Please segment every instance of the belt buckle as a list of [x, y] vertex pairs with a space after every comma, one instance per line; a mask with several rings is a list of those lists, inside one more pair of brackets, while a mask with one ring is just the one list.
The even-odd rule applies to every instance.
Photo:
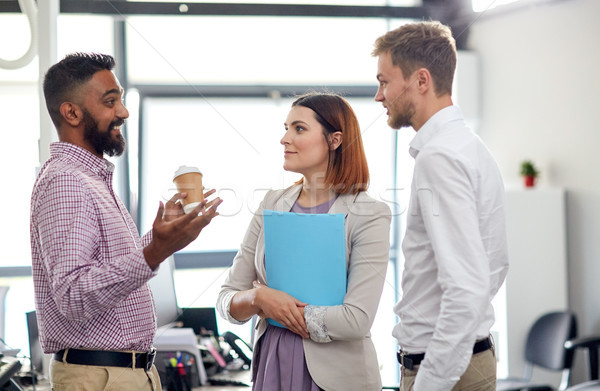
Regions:
[[148, 373], [150, 371], [153, 365], [155, 359], [156, 353], [156, 349], [154, 348], [152, 348], [150, 352], [147, 353], [146, 358], [145, 369]]
[[397, 354], [398, 360], [401, 365], [406, 369], [411, 370], [414, 368], [413, 361], [412, 359], [406, 357], [406, 353], [405, 353], [401, 350], [399, 350]]

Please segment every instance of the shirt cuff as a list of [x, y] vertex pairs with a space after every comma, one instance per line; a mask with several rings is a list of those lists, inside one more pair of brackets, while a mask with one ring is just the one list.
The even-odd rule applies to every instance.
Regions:
[[145, 257], [143, 253], [143, 248], [135, 252], [130, 259], [134, 259], [129, 265], [129, 275], [133, 276], [140, 281], [144, 281], [144, 282], [157, 275], [160, 265], [153, 271], [149, 266], [146, 261]]
[[307, 326], [310, 336], [311, 340], [320, 343], [326, 343], [332, 341], [328, 334], [327, 327], [325, 323], [325, 315], [327, 311], [327, 306], [321, 306], [307, 305], [304, 309], [304, 314]]
[[459, 378], [454, 379], [440, 378], [436, 376], [430, 371], [426, 368], [420, 367], [418, 370], [417, 374], [413, 388], [414, 391], [447, 391], [452, 389], [457, 382], [458, 382]]

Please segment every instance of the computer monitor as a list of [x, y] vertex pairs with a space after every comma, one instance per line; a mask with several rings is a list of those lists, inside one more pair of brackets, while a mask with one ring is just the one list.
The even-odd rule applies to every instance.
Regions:
[[201, 335], [205, 336], [211, 334], [217, 338], [219, 334], [217, 323], [216, 311], [214, 307], [191, 307], [189, 308], [182, 308], [182, 313], [179, 318], [182, 322], [184, 327], [191, 327], [196, 335]]
[[176, 321], [181, 313], [177, 301], [173, 274], [174, 268], [174, 260], [172, 256], [160, 264], [158, 272], [156, 276], [149, 280], [149, 285], [152, 291], [156, 307], [157, 325], [159, 327], [166, 326]]
[[26, 318], [28, 333], [29, 348], [30, 352], [29, 355], [31, 359], [31, 372], [38, 375], [43, 375], [44, 373], [43, 362], [44, 364], [44, 354], [41, 347], [39, 336], [38, 326], [37, 321], [36, 311], [26, 312]]

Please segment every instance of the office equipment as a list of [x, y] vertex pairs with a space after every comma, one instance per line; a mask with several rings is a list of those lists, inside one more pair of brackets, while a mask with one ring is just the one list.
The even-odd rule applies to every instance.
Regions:
[[218, 374], [214, 375], [209, 378], [209, 383], [214, 386], [229, 386], [248, 387], [252, 387], [251, 375], [251, 371], [248, 370], [244, 371], [225, 371]]
[[577, 336], [577, 326], [575, 317], [571, 312], [564, 311], [544, 314], [532, 325], [528, 334], [525, 349], [525, 358], [526, 362], [525, 375], [521, 378], [498, 379], [496, 390], [501, 391], [516, 391], [534, 389], [554, 389], [546, 384], [536, 384], [532, 379], [533, 366], [537, 366], [552, 371], [562, 371], [562, 378], [558, 390], [562, 391], [566, 389], [569, 383], [571, 368], [573, 361], [573, 351], [565, 348], [565, 342]]
[[[219, 341], [219, 333], [217, 324], [216, 309], [213, 307], [199, 307], [195, 308], [191, 307], [189, 308], [182, 308], [182, 313], [179, 319], [184, 327], [191, 327], [198, 338], [201, 355], [204, 361], [205, 369], [209, 376], [217, 370], [226, 366], [225, 358], [222, 355], [221, 347]], [[217, 364], [219, 368], [213, 367]]]
[[201, 336], [207, 336], [212, 334], [213, 336], [218, 337], [219, 335], [216, 313], [216, 309], [213, 307], [189, 307], [187, 308], [181, 308], [181, 314], [178, 319], [183, 323], [183, 327], [191, 327], [196, 335]]
[[7, 286], [0, 286], [0, 353], [6, 356], [15, 356], [19, 353], [20, 349], [15, 349], [8, 346], [4, 343], [5, 333], [5, 300], [9, 287]]
[[160, 264], [157, 275], [149, 280], [149, 285], [153, 295], [157, 319], [157, 326], [162, 327], [174, 324], [179, 316], [181, 312], [177, 304], [177, 300], [173, 275], [174, 267], [174, 260], [172, 256]]
[[178, 352], [185, 354], [192, 358], [196, 364], [196, 368], [198, 375], [196, 379], [192, 379], [192, 386], [201, 385], [206, 383], [207, 377], [198, 346], [197, 338], [192, 328], [163, 328], [158, 331], [154, 339], [154, 346], [157, 350], [157, 357], [156, 361], [157, 369], [161, 372], [166, 373], [164, 362], [164, 356], [169, 354], [174, 355]]
[[[263, 213], [265, 241], [265, 258], [267, 285], [271, 288], [281, 290], [306, 303], [316, 305], [342, 305], [346, 292], [347, 278], [345, 248], [345, 214], [303, 214], [265, 210]], [[282, 327], [282, 325], [270, 319], [270, 323]]]
[[31, 372], [32, 378], [36, 375], [44, 375], [44, 354], [42, 350], [39, 338], [39, 334], [37, 320], [36, 311], [31, 311], [26, 313], [26, 320], [28, 332], [28, 340], [30, 353], [29, 353], [31, 364]]
[[253, 355], [252, 348], [244, 341], [235, 334], [231, 332], [227, 331], [222, 336], [225, 342], [235, 351], [239, 358], [243, 360], [244, 364], [250, 367], [252, 355]]
[[11, 356], [15, 357], [20, 351], [20, 349], [12, 348], [10, 346], [6, 345], [1, 341], [0, 342], [0, 354], [2, 354], [6, 356]]
[[[240, 366], [249, 369], [251, 363], [252, 353], [252, 348], [244, 341], [235, 334], [228, 331], [220, 335], [218, 328], [216, 310], [214, 307], [201, 307], [191, 308], [182, 308], [182, 313], [179, 319], [182, 323], [184, 327], [191, 327], [199, 340], [201, 351], [208, 377], [209, 383], [214, 376], [218, 376], [221, 383], [225, 383], [228, 379], [227, 373], [236, 373], [240, 371], [223, 371], [224, 368], [232, 369], [231, 363], [237, 356], [243, 364]], [[220, 338], [227, 344], [225, 345], [219, 343]], [[235, 384], [236, 379], [231, 379], [231, 384]]]
[[13, 376], [17, 374], [17, 373], [21, 367], [21, 364], [19, 360], [13, 357], [8, 357], [0, 356], [0, 389], [8, 391], [18, 391], [23, 389], [13, 380]]
[[6, 356], [11, 356], [15, 357], [20, 351], [21, 350], [17, 348], [13, 348], [7, 345], [1, 340], [0, 341], [0, 354], [2, 354]]

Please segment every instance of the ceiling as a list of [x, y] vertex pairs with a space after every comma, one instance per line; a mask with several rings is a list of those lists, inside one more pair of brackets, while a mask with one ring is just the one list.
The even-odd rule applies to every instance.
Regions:
[[[471, 0], [421, 0], [423, 5], [410, 7], [382, 6], [368, 6], [305, 4], [260, 4], [188, 2], [182, 7], [183, 3], [169, 2], [131, 2], [124, 0], [60, 0], [60, 13], [81, 13], [100, 14], [124, 16], [131, 15], [242, 15], [253, 16], [291, 16], [332, 17], [374, 17], [425, 20], [438, 20], [452, 28], [459, 49], [464, 48], [468, 37], [468, 27], [474, 18], [471, 4]], [[20, 12], [18, 0], [0, 0], [0, 12]]]

